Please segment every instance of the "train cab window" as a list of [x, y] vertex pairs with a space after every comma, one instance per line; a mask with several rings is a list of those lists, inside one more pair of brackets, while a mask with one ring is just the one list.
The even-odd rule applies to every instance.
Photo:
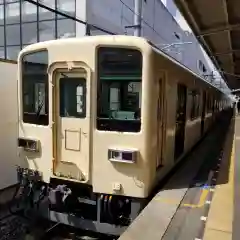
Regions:
[[47, 72], [48, 62], [48, 51], [40, 51], [38, 52], [30, 53], [23, 56], [21, 64], [22, 70], [22, 104], [23, 118], [23, 122], [26, 123], [41, 125], [48, 125], [49, 121], [48, 110], [49, 106], [48, 105], [48, 76]]
[[141, 127], [142, 81], [142, 56], [139, 51], [131, 49], [102, 47], [98, 49], [98, 74], [97, 113], [97, 129], [101, 130], [110, 131], [133, 132], [139, 132]]
[[86, 80], [82, 78], [61, 78], [60, 81], [60, 116], [62, 117], [66, 117], [85, 118], [86, 116]]

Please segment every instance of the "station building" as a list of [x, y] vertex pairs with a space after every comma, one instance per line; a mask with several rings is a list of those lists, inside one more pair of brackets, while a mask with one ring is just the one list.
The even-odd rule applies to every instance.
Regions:
[[[121, 34], [133, 35], [134, 29], [134, 20], [135, 12], [134, 8], [135, 0], [69, 0], [35, 0], [35, 2], [46, 6], [50, 8], [74, 17], [88, 23], [90, 27], [50, 11], [26, 1], [12, 0], [0, 0], [0, 58], [14, 60], [16, 60], [19, 52], [22, 48], [32, 43], [60, 38], [77, 37], [81, 37], [87, 35], [100, 35], [106, 33], [90, 26], [93, 24], [114, 33]], [[184, 27], [184, 21], [177, 21], [176, 18], [179, 13], [172, 0], [141, 0], [141, 36], [145, 37], [172, 56], [197, 73], [206, 75], [210, 75], [213, 70], [213, 68], [203, 53], [197, 40], [191, 32]]]

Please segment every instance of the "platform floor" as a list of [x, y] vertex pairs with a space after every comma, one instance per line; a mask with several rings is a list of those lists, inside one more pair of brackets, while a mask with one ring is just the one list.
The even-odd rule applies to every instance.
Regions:
[[[221, 182], [221, 178], [228, 178], [228, 181], [224, 184], [218, 184], [218, 185], [215, 191], [210, 210], [208, 217], [204, 234], [204, 240], [216, 240], [214, 239], [223, 240], [221, 239], [228, 240], [232, 239], [235, 240], [240, 240], [240, 176], [239, 178], [240, 171], [240, 163], [239, 159], [240, 153], [240, 117], [238, 114], [233, 121], [233, 142], [232, 146], [228, 146], [231, 151], [230, 157], [222, 163], [219, 177], [216, 182]], [[230, 168], [227, 167], [229, 161]]]
[[232, 233], [233, 238], [231, 239], [235, 240], [239, 240], [240, 238], [240, 116], [237, 116], [235, 119], [235, 141], [234, 161], [234, 206], [233, 225], [233, 235]]
[[[175, 239], [184, 240], [191, 239], [200, 240], [205, 239], [210, 240], [218, 237], [218, 240], [225, 239], [231, 239], [231, 233], [233, 214], [233, 161], [234, 163], [232, 152], [234, 144], [234, 133], [235, 125], [234, 120], [232, 120], [223, 142], [219, 141], [214, 142], [211, 151], [205, 149], [207, 152], [204, 162], [196, 178], [197, 180], [193, 181], [193, 186], [189, 188], [185, 197], [179, 207], [162, 239], [166, 240]], [[222, 125], [218, 133], [223, 134], [225, 129], [221, 129], [226, 125]], [[223, 238], [217, 235], [212, 238], [212, 233], [222, 234]]]
[[[234, 127], [234, 119], [229, 126], [229, 121], [220, 122], [206, 137], [202, 142], [187, 158], [184, 164], [163, 188], [158, 193], [126, 231], [118, 240], [140, 240], [144, 239], [159, 240], [193, 240], [212, 239], [211, 234], [215, 231], [222, 232], [222, 235], [227, 234], [230, 238], [223, 237], [226, 240], [231, 239], [231, 222], [233, 217], [233, 206], [232, 202], [233, 198], [233, 174], [234, 168], [232, 152], [235, 125]], [[214, 217], [214, 208], [217, 208], [218, 216]], [[219, 225], [213, 226], [214, 222]]]
[[[219, 174], [216, 180], [216, 185], [213, 196], [212, 200], [210, 203], [210, 209], [206, 221], [206, 227], [205, 225], [203, 240], [229, 240], [233, 239], [233, 232], [234, 210], [234, 190], [235, 186], [234, 176], [236, 161], [237, 159], [235, 154], [236, 150], [240, 148], [240, 143], [236, 142], [236, 137], [238, 133], [240, 136], [240, 118], [238, 117], [232, 120], [232, 124], [227, 137], [224, 149], [223, 157], [220, 165]], [[240, 239], [240, 235], [238, 235], [239, 237], [235, 239]]]

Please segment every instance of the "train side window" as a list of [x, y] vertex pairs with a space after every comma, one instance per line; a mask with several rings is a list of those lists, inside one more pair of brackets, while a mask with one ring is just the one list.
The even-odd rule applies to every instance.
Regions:
[[48, 53], [45, 49], [45, 51], [41, 51], [27, 54], [23, 56], [21, 63], [22, 71], [22, 104], [23, 122], [26, 123], [41, 125], [48, 125], [49, 121], [49, 116], [48, 109], [49, 111], [48, 96], [48, 76], [47, 72], [48, 62]]
[[192, 120], [197, 119], [195, 118], [199, 117], [200, 113], [200, 93], [198, 91], [194, 90], [192, 91], [191, 92], [191, 96], [192, 100], [191, 103], [192, 103], [191, 107], [191, 111], [190, 116]]
[[209, 93], [208, 100], [208, 113], [212, 113], [214, 110], [215, 101], [214, 97], [212, 97]]
[[191, 109], [191, 113], [190, 113], [192, 121], [195, 117], [195, 111], [196, 105], [196, 101], [195, 94], [194, 96], [192, 92], [191, 100], [192, 98], [191, 102], [192, 100]]
[[85, 118], [86, 116], [86, 80], [83, 78], [61, 78], [60, 81], [60, 116], [62, 117], [66, 117]]

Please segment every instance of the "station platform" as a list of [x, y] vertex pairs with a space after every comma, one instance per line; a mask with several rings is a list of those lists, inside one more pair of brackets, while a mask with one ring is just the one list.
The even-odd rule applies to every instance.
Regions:
[[[240, 142], [237, 141], [239, 135], [240, 137], [240, 117], [235, 117], [232, 121], [226, 140], [222, 159], [220, 162], [220, 166], [219, 173], [216, 179], [216, 187], [211, 189], [214, 193], [211, 202], [209, 202], [210, 208], [208, 215], [206, 218], [206, 223], [203, 236], [203, 240], [212, 240], [216, 239], [221, 240], [229, 240], [233, 239], [233, 227], [234, 219], [235, 205], [234, 207], [235, 196], [234, 192], [237, 186], [234, 176], [240, 173], [239, 171], [237, 174], [237, 170], [236, 166], [237, 162], [236, 148], [239, 153], [240, 146]], [[240, 239], [240, 230], [238, 235], [235, 239]], [[240, 197], [239, 200], [240, 203]]]
[[228, 117], [219, 121], [216, 125], [206, 136], [202, 141], [187, 158], [177, 171], [167, 183], [154, 197], [137, 218], [120, 237], [119, 240], [144, 240], [148, 239], [155, 240], [178, 240], [216, 240], [240, 239], [240, 228], [236, 225], [240, 223], [240, 177], [239, 179], [240, 167], [237, 157], [240, 153], [240, 116], [232, 117]]

